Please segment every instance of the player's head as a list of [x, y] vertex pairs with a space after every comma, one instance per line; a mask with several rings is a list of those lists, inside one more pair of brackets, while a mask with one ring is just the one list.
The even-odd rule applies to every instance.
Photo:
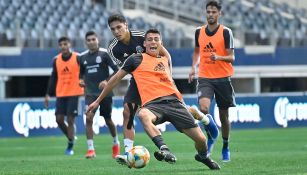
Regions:
[[94, 31], [88, 31], [85, 36], [86, 44], [88, 48], [90, 51], [94, 51], [98, 49], [99, 47], [99, 43], [97, 35]]
[[62, 53], [65, 54], [69, 53], [71, 48], [71, 46], [70, 39], [68, 37], [64, 36], [62, 37], [61, 37], [58, 39], [58, 43], [59, 47], [60, 48]]
[[162, 45], [162, 38], [160, 33], [159, 30], [155, 29], [150, 29], [146, 31], [145, 35], [144, 46], [146, 49], [146, 53], [152, 56], [156, 56], [158, 55], [160, 50], [160, 46]]
[[128, 28], [128, 24], [124, 16], [120, 14], [112, 14], [108, 19], [108, 24], [111, 31], [115, 38], [116, 37], [119, 41], [123, 41], [125, 38], [130, 36], [130, 34]]
[[209, 0], [206, 5], [206, 16], [208, 24], [210, 25], [214, 24], [218, 22], [218, 19], [221, 14], [221, 11], [222, 7], [220, 3], [218, 1], [214, 0]]

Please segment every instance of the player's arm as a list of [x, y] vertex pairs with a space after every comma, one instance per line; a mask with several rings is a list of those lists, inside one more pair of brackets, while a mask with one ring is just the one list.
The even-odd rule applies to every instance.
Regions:
[[79, 66], [79, 84], [81, 87], [85, 87], [84, 76], [85, 68], [82, 63], [82, 58], [79, 54], [77, 58], [77, 59]]
[[115, 75], [111, 77], [111, 78], [106, 85], [103, 90], [100, 94], [98, 98], [91, 104], [89, 106], [86, 112], [87, 113], [92, 111], [92, 110], [97, 108], [99, 104], [113, 89], [113, 88], [117, 86], [120, 82], [128, 73], [125, 71], [121, 69], [115, 74]]
[[210, 58], [215, 61], [219, 60], [220, 61], [230, 62], [230, 63], [234, 62], [235, 58], [234, 51], [234, 42], [233, 35], [231, 29], [227, 28], [224, 28], [223, 34], [225, 46], [226, 52], [227, 50], [227, 55], [225, 56], [220, 56], [213, 53]]
[[58, 76], [57, 78], [56, 60], [55, 58], [53, 61], [53, 63], [51, 75], [49, 79], [49, 80], [46, 93], [45, 97], [44, 102], [45, 107], [48, 108], [49, 104], [49, 100], [51, 95], [54, 94], [56, 86], [57, 80]]
[[195, 77], [197, 65], [198, 65], [199, 61], [200, 52], [198, 39], [200, 30], [200, 28], [198, 28], [197, 30], [196, 28], [195, 35], [195, 45], [194, 50], [192, 56], [192, 64], [191, 69], [189, 75], [189, 80], [188, 78], [189, 83], [191, 83]]

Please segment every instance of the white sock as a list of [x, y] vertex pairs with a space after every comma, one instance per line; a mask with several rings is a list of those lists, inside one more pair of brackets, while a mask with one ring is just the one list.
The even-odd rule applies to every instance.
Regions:
[[200, 120], [203, 124], [207, 125], [211, 122], [210, 121], [207, 115], [206, 115], [199, 111], [199, 113], [202, 117], [202, 119]]
[[114, 138], [113, 136], [113, 145], [118, 145], [119, 143], [118, 137], [117, 134]]
[[94, 146], [93, 139], [89, 139], [88, 141], [87, 139], [88, 150], [94, 150]]
[[133, 148], [133, 145], [134, 141], [130, 139], [126, 138], [125, 137], [124, 142], [125, 152], [127, 152]]

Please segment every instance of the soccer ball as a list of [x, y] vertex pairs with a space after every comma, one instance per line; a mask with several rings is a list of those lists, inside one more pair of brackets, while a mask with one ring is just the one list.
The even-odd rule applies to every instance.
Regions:
[[134, 146], [128, 153], [127, 160], [129, 164], [130, 167], [137, 168], [137, 169], [145, 167], [149, 162], [150, 158], [150, 154], [148, 150], [143, 146]]

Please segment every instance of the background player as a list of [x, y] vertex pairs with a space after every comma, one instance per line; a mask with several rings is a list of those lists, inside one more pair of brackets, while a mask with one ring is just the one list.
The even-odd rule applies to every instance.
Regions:
[[[59, 46], [62, 52], [56, 56], [53, 61], [53, 66], [52, 71], [47, 90], [44, 103], [46, 108], [48, 107], [50, 95], [55, 93], [56, 97], [56, 111], [55, 113], [56, 117], [56, 121], [59, 127], [68, 139], [68, 145], [65, 152], [68, 155], [73, 155], [74, 153], [73, 148], [75, 135], [74, 128], [75, 118], [78, 114], [78, 100], [80, 95], [83, 95], [83, 88], [79, 86], [79, 65], [77, 61], [77, 57], [78, 53], [71, 51], [71, 46], [70, 39], [66, 37], [61, 37], [58, 41]], [[64, 120], [65, 116], [67, 116], [67, 125]]]

